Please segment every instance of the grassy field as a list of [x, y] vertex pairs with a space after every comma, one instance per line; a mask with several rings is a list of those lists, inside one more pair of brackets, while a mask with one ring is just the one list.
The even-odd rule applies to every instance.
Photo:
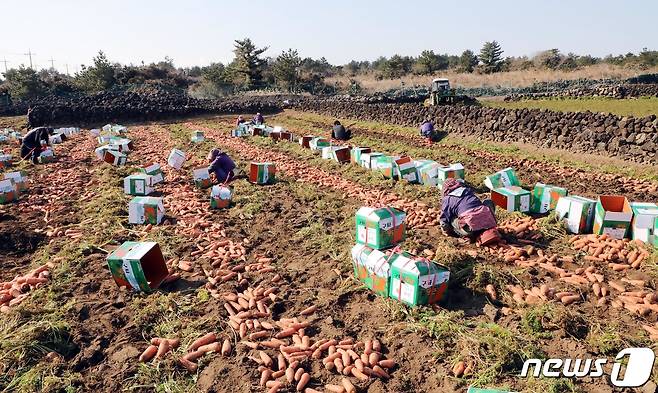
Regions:
[[486, 106], [506, 108], [510, 109], [527, 108], [548, 109], [548, 110], [568, 112], [572, 111], [580, 112], [585, 111], [613, 113], [622, 116], [632, 115], [635, 116], [645, 116], [653, 114], [658, 114], [658, 98], [650, 97], [636, 99], [625, 99], [591, 98], [582, 99], [574, 98], [558, 99], [524, 100], [511, 102], [507, 102], [496, 100], [479, 100]]

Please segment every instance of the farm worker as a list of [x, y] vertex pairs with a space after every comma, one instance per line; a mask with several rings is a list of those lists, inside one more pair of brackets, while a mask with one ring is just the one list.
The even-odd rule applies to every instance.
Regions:
[[41, 153], [44, 147], [49, 146], [49, 136], [53, 129], [45, 127], [37, 127], [28, 132], [22, 139], [21, 148], [21, 152], [20, 152], [22, 159], [30, 159], [36, 164]]
[[224, 152], [219, 150], [220, 149], [214, 148], [208, 155], [208, 159], [210, 163], [208, 170], [209, 173], [214, 173], [218, 182], [223, 183], [227, 183], [234, 179], [234, 170], [236, 166], [232, 159]]
[[337, 119], [334, 123], [332, 133], [331, 135], [333, 139], [336, 139], [345, 141], [351, 138], [351, 132], [350, 130], [346, 130], [344, 126]]
[[261, 113], [257, 113], [252, 120], [252, 123], [256, 125], [260, 125], [264, 124], [264, 118]]
[[433, 122], [429, 119], [427, 119], [421, 124], [420, 129], [420, 135], [424, 137], [429, 141], [434, 141], [435, 137], [434, 125]]
[[241, 115], [239, 115], [236, 121], [236, 126], [238, 127], [242, 124], [246, 122], [243, 116]]
[[443, 233], [447, 235], [455, 235], [472, 239], [480, 238], [481, 243], [485, 243], [482, 238], [485, 237], [488, 242], [499, 239], [499, 235], [496, 229], [495, 208], [491, 200], [482, 201], [476, 196], [473, 188], [468, 186], [460, 179], [448, 178], [443, 184], [443, 196], [440, 221]]

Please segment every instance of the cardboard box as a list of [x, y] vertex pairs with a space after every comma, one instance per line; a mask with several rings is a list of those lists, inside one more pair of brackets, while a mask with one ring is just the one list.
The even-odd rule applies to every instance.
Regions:
[[321, 153], [321, 158], [324, 159], [332, 159], [332, 151], [339, 148], [339, 146], [329, 146], [327, 147], [322, 147], [324, 148], [320, 149]]
[[310, 141], [316, 136], [311, 135], [307, 135], [299, 138], [299, 144], [304, 148], [310, 148]]
[[199, 143], [205, 141], [205, 139], [204, 132], [199, 130], [194, 130], [191, 137], [191, 142], [195, 143]]
[[448, 178], [461, 179], [465, 179], [465, 171], [463, 165], [460, 163], [454, 163], [449, 166], [445, 167], [441, 167], [441, 166], [437, 168], [437, 187], [442, 189], [443, 184]]
[[486, 177], [484, 182], [485, 186], [492, 190], [498, 188], [513, 186], [520, 186], [520, 182], [518, 178], [515, 173], [514, 169], [510, 168], [506, 168], [502, 170], [491, 175]]
[[389, 296], [411, 306], [435, 303], [442, 299], [447, 289], [450, 273], [448, 268], [437, 263], [411, 254], [406, 252], [394, 253], [392, 257], [390, 279], [390, 287]]
[[5, 169], [12, 166], [13, 158], [13, 156], [9, 154], [0, 154], [0, 169]]
[[631, 225], [633, 239], [642, 241], [648, 244], [658, 247], [658, 203], [653, 203], [631, 202], [631, 206], [633, 213], [633, 219]]
[[345, 146], [331, 146], [322, 148], [322, 159], [330, 159], [335, 161], [339, 163], [346, 163], [350, 161], [350, 148]]
[[374, 161], [378, 158], [385, 155], [382, 153], [375, 152], [372, 152], [368, 153], [362, 153], [361, 156], [361, 165], [366, 168], [369, 169], [373, 169]]
[[567, 196], [568, 192], [565, 188], [550, 185], [546, 185], [542, 183], [537, 183], [533, 189], [531, 201], [531, 212], [536, 213], [546, 213], [556, 208], [558, 201], [561, 197]]
[[271, 132], [269, 136], [274, 140], [277, 141], [281, 140], [286, 141], [292, 141], [293, 139], [293, 135], [289, 132], [285, 131], [281, 130], [283, 131], [275, 131]]
[[385, 297], [389, 297], [390, 269], [391, 259], [390, 252], [386, 253], [379, 250], [376, 250], [361, 244], [357, 244], [352, 249], [352, 257], [355, 275], [360, 280], [364, 283], [366, 287], [370, 289], [378, 295]]
[[565, 227], [569, 233], [576, 234], [580, 234], [591, 233], [593, 224], [594, 214], [594, 209], [596, 204], [595, 200], [590, 199], [578, 196], [566, 196], [558, 199], [555, 210], [558, 218], [564, 222]]
[[371, 148], [367, 147], [352, 147], [350, 154], [351, 162], [356, 164], [361, 165], [361, 159], [363, 154], [367, 153], [371, 153]]
[[437, 186], [438, 182], [438, 168], [441, 167], [437, 162], [430, 160], [418, 160], [413, 162], [415, 166], [416, 166], [420, 184], [432, 187]]
[[162, 198], [158, 197], [145, 197], [139, 196], [132, 199], [129, 204], [129, 224], [150, 224], [157, 225], [163, 220], [165, 213], [164, 204], [163, 206]]
[[154, 242], [124, 242], [121, 246], [108, 255], [107, 261], [110, 272], [118, 286], [122, 286], [130, 288], [135, 291], [148, 292], [158, 288], [162, 282], [169, 274], [165, 261], [160, 248], [158, 244]]
[[409, 156], [404, 156], [395, 160], [395, 167], [396, 177], [400, 179], [404, 179], [410, 183], [419, 183], [419, 178], [416, 167], [413, 160]]
[[510, 186], [508, 187], [497, 188], [491, 191], [491, 198], [494, 204], [504, 209], [509, 212], [517, 211], [520, 212], [528, 212], [530, 207], [530, 201], [531, 193], [529, 191], [517, 186]]
[[391, 207], [378, 208], [362, 207], [356, 212], [356, 240], [358, 244], [363, 244], [375, 249], [384, 249], [395, 246], [405, 238], [405, 227], [406, 213]]
[[19, 195], [12, 181], [7, 179], [0, 181], [0, 204], [5, 204], [17, 200]]
[[265, 126], [263, 125], [250, 125], [248, 129], [249, 129], [250, 134], [253, 136], [264, 136], [265, 134], [264, 129], [265, 131]]
[[124, 178], [124, 193], [129, 195], [140, 196], [146, 196], [154, 191], [153, 186], [153, 179], [150, 175], [143, 173], [133, 174]]
[[134, 149], [134, 145], [132, 141], [130, 139], [124, 138], [114, 137], [110, 137], [108, 144], [112, 146], [116, 146], [117, 147], [112, 150], [117, 150], [124, 153], [127, 153]]
[[324, 138], [320, 137], [314, 137], [309, 143], [309, 147], [313, 150], [321, 150], [322, 148], [331, 146], [331, 142], [328, 140]]
[[167, 162], [169, 166], [177, 170], [181, 169], [185, 161], [185, 153], [182, 151], [178, 149], [172, 149], [168, 157], [168, 161]]
[[217, 209], [221, 209], [229, 207], [232, 200], [233, 192], [231, 188], [226, 186], [216, 185], [211, 188], [210, 203], [211, 208]]
[[250, 167], [250, 173], [249, 178], [250, 182], [257, 184], [271, 184], [275, 182], [276, 167], [274, 163], [261, 163], [251, 162]]
[[212, 184], [208, 170], [205, 166], [204, 168], [198, 168], [193, 170], [193, 175], [194, 183], [197, 188], [207, 188], [212, 186]]
[[14, 189], [19, 193], [23, 192], [27, 190], [27, 176], [25, 171], [16, 171], [12, 172], [4, 173], [4, 180], [10, 180], [14, 186]]
[[43, 164], [48, 163], [54, 162], [55, 158], [54, 151], [50, 148], [45, 149], [47, 150], [42, 151], [38, 158], [38, 162]]
[[52, 144], [61, 144], [63, 141], [61, 135], [57, 134], [53, 135], [50, 135], [49, 138], [49, 143]]
[[154, 163], [149, 164], [139, 168], [140, 172], [150, 175], [152, 179], [152, 184], [155, 185], [160, 183], [164, 181], [164, 175], [161, 169], [160, 164]]
[[116, 150], [104, 150], [103, 161], [116, 166], [124, 166], [127, 162], [127, 156], [124, 154]]
[[372, 164], [372, 170], [376, 170], [382, 173], [385, 178], [394, 179], [398, 178], [397, 166], [395, 162], [397, 160], [401, 157], [395, 156], [382, 155], [376, 157], [371, 160], [375, 161]]
[[231, 136], [236, 137], [246, 137], [251, 135], [251, 133], [248, 128], [248, 127], [243, 124], [242, 123], [239, 127], [231, 131]]
[[88, 132], [94, 137], [99, 137], [101, 133], [101, 130], [99, 129], [92, 129]]
[[627, 199], [623, 196], [609, 195], [601, 195], [596, 203], [593, 229], [593, 233], [601, 235], [605, 233], [611, 237], [617, 239], [623, 239], [628, 233], [633, 216], [633, 212]]
[[640, 240], [658, 247], [658, 203], [654, 203], [632, 202], [631, 204], [634, 214], [633, 220], [631, 224], [632, 234], [633, 239]]

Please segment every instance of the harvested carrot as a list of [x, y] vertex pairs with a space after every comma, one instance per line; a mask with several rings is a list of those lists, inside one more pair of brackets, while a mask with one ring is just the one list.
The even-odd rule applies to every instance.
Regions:
[[347, 393], [356, 393], [356, 389], [349, 379], [347, 378], [342, 378], [341, 382], [346, 392]]
[[313, 305], [305, 309], [300, 312], [301, 315], [306, 316], [312, 314], [317, 310], [317, 306], [315, 305]]
[[296, 387], [297, 392], [301, 392], [309, 382], [310, 380], [310, 375], [307, 373], [303, 373], [301, 376], [299, 381]]
[[457, 378], [458, 377], [462, 376], [465, 370], [465, 363], [462, 361], [458, 361], [453, 367], [453, 376], [454, 374]]
[[158, 348], [158, 347], [154, 345], [151, 345], [140, 355], [139, 360], [141, 362], [146, 362], [150, 360], [156, 355]]
[[226, 356], [230, 355], [232, 349], [231, 342], [227, 339], [225, 339], [221, 347], [221, 354], [222, 356]]
[[204, 345], [209, 344], [217, 340], [216, 334], [213, 332], [211, 332], [194, 341], [188, 348], [188, 351], [193, 351]]

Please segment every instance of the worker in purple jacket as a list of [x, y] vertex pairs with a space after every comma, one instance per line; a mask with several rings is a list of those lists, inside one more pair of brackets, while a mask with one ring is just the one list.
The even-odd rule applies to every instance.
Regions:
[[460, 179], [448, 178], [443, 184], [443, 196], [440, 221], [442, 231], [447, 235], [456, 235], [462, 237], [467, 237], [474, 239], [483, 232], [497, 226], [494, 214], [495, 207], [490, 199], [482, 201], [476, 196], [473, 188], [468, 186]]
[[252, 123], [255, 125], [263, 125], [264, 123], [264, 118], [261, 113], [257, 113], [252, 120]]
[[421, 124], [420, 129], [420, 135], [424, 137], [430, 142], [434, 141], [436, 137], [435, 131], [434, 130], [434, 126], [433, 122], [429, 119], [427, 119]]
[[210, 163], [208, 170], [209, 173], [214, 173], [218, 182], [221, 183], [227, 183], [233, 180], [235, 176], [234, 171], [236, 166], [232, 159], [225, 153], [216, 148], [208, 154], [208, 159]]

